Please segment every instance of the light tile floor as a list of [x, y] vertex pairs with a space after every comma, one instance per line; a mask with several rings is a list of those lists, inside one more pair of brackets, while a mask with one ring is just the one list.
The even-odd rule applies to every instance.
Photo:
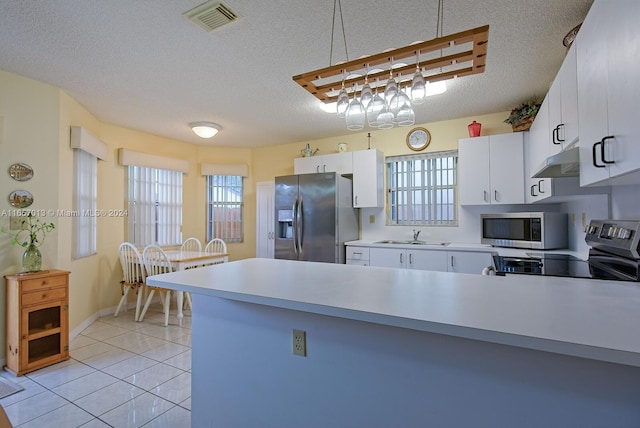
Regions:
[[189, 427], [191, 412], [191, 316], [184, 316], [183, 327], [178, 326], [177, 317], [170, 317], [170, 326], [163, 326], [163, 315], [159, 304], [157, 308], [150, 308], [143, 322], [133, 322], [134, 310], [120, 313], [116, 319], [112, 314], [98, 319], [71, 341], [70, 348], [71, 359], [19, 377], [3, 370], [0, 375], [22, 386], [24, 390], [0, 400], [14, 427], [60, 428], [83, 427]]

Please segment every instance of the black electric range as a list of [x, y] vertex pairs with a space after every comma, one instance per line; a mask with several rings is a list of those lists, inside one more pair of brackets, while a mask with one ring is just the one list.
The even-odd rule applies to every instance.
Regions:
[[590, 247], [588, 260], [583, 260], [568, 254], [544, 253], [527, 253], [527, 257], [493, 256], [496, 275], [521, 274], [629, 281], [640, 281], [640, 221], [593, 220], [587, 228], [585, 240]]

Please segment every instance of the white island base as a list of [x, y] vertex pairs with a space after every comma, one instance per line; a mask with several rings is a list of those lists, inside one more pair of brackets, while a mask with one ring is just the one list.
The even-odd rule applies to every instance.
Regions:
[[[640, 301], [640, 291], [636, 284], [537, 278], [513, 276], [507, 278], [261, 259], [253, 259], [153, 277], [148, 282], [193, 293], [192, 348], [192, 427], [201, 427], [467, 427], [640, 427], [640, 341], [637, 333], [638, 315], [629, 317]], [[292, 354], [292, 329], [306, 330], [307, 357]]]

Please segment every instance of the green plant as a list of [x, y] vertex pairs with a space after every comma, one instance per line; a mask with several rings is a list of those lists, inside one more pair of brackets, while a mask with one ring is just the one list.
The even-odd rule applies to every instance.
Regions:
[[533, 98], [513, 108], [508, 118], [504, 122], [509, 124], [513, 126], [516, 126], [527, 120], [528, 120], [536, 115], [540, 108], [541, 102], [534, 98]]
[[47, 233], [52, 231], [55, 227], [54, 223], [45, 223], [31, 213], [30, 213], [21, 220], [20, 229], [15, 234], [11, 231], [7, 231], [3, 226], [0, 230], [5, 233], [13, 234], [13, 238], [10, 244], [19, 245], [26, 248], [33, 244], [34, 246], [39, 247], [43, 243]]

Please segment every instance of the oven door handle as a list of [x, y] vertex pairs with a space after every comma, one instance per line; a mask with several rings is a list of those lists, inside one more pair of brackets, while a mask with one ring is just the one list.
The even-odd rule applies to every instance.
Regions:
[[[594, 267], [612, 275], [620, 279], [631, 281], [638, 281], [638, 262], [635, 260], [630, 260], [615, 256], [601, 255], [589, 255], [588, 261], [590, 268]], [[616, 265], [619, 265], [629, 267], [631, 272], [636, 271], [635, 277], [624, 271], [616, 268]]]

